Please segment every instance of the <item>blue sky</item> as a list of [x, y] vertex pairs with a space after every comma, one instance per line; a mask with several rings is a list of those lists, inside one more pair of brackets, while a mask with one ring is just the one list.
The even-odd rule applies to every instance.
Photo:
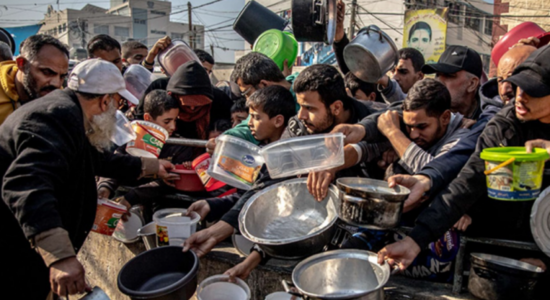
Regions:
[[[56, 0], [2, 0], [0, 3], [0, 27], [10, 27], [34, 24], [40, 21], [45, 13], [47, 8], [50, 4], [56, 9], [62, 10], [67, 8], [80, 9], [88, 3], [105, 8], [109, 8], [110, 0], [89, 1], [79, 0], [59, 0], [59, 7], [56, 3]], [[220, 2], [197, 9], [193, 15], [193, 22], [199, 24], [206, 25], [207, 29], [212, 25], [216, 25], [210, 28], [216, 28], [232, 24], [234, 19], [238, 14], [244, 5], [244, 0], [221, 0]], [[207, 32], [205, 40], [206, 50], [210, 51], [210, 44], [220, 47], [231, 49], [242, 49], [244, 45], [241, 37], [233, 31], [231, 27], [227, 27], [211, 32]], [[231, 50], [224, 50], [216, 47], [214, 50], [216, 61], [223, 62], [234, 62], [234, 52]], [[182, 22], [187, 23], [188, 19], [187, 12], [171, 15], [171, 20], [175, 22]], [[207, 3], [212, 2], [212, 0], [190, 0], [193, 6], [197, 6]], [[185, 5], [188, 1], [178, 0], [180, 1], [171, 1], [173, 7]]]

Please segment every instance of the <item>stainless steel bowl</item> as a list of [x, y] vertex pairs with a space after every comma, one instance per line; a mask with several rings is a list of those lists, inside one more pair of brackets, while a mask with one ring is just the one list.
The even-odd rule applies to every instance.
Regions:
[[400, 220], [404, 203], [410, 192], [407, 188], [400, 186], [391, 189], [385, 181], [376, 180], [364, 178], [341, 178], [336, 181], [338, 187], [342, 192], [338, 200], [338, 214], [340, 218], [347, 223], [357, 226], [375, 229], [388, 229], [396, 227]]
[[329, 189], [329, 194], [322, 202], [317, 202], [308, 191], [306, 179], [292, 179], [271, 186], [257, 193], [249, 199], [243, 208], [239, 216], [239, 225], [242, 236], [257, 244], [270, 256], [286, 259], [296, 259], [304, 257], [320, 252], [330, 241], [335, 229], [334, 225], [338, 217], [335, 202], [338, 198], [338, 189], [332, 185]]
[[388, 281], [390, 274], [390, 268], [388, 264], [380, 265], [377, 262], [377, 254], [363, 250], [347, 249], [331, 251], [315, 255], [306, 259], [297, 265], [292, 273], [292, 280], [299, 293], [307, 297], [307, 299], [343, 299], [380, 300], [384, 299], [383, 287]]

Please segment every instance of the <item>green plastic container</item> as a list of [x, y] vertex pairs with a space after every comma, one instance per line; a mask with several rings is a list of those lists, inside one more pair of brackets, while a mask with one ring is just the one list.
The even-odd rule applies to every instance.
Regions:
[[537, 148], [533, 149], [533, 153], [527, 153], [524, 147], [499, 147], [497, 148], [488, 148], [483, 150], [480, 155], [481, 159], [485, 160], [486, 170], [490, 170], [513, 157], [516, 158], [514, 162], [495, 171], [487, 176], [487, 180], [488, 196], [493, 199], [507, 201], [527, 201], [534, 200], [539, 196], [540, 192], [545, 161], [550, 157], [546, 150]]
[[288, 60], [289, 67], [293, 65], [296, 59], [298, 52], [298, 44], [294, 36], [290, 33], [275, 29], [270, 29], [261, 34], [254, 43], [253, 51], [262, 53], [271, 58], [278, 66], [282, 71], [284, 68], [284, 61]]

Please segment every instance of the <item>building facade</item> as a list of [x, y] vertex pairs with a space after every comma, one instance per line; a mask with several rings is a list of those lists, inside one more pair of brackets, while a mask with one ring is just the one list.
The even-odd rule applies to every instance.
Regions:
[[150, 47], [159, 39], [165, 36], [169, 36], [173, 39], [182, 39], [195, 48], [202, 49], [204, 45], [204, 29], [203, 25], [196, 25], [191, 32], [187, 23], [170, 22], [170, 16], [180, 11], [172, 9], [172, 3], [168, 1], [148, 0], [111, 0], [109, 10], [89, 4], [80, 10], [68, 9], [61, 11], [54, 10], [52, 6], [49, 6], [39, 33], [45, 33], [54, 36], [73, 49], [85, 49], [89, 39], [98, 34], [107, 34], [121, 42], [131, 39], [137, 40]]

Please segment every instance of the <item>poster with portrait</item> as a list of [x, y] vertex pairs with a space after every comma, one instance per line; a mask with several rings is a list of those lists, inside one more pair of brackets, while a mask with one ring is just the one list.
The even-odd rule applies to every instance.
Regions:
[[426, 63], [436, 63], [443, 52], [444, 52], [446, 43], [447, 21], [448, 7], [441, 9], [406, 10], [405, 14], [403, 40], [403, 47], [411, 47], [417, 49], [423, 54]]

